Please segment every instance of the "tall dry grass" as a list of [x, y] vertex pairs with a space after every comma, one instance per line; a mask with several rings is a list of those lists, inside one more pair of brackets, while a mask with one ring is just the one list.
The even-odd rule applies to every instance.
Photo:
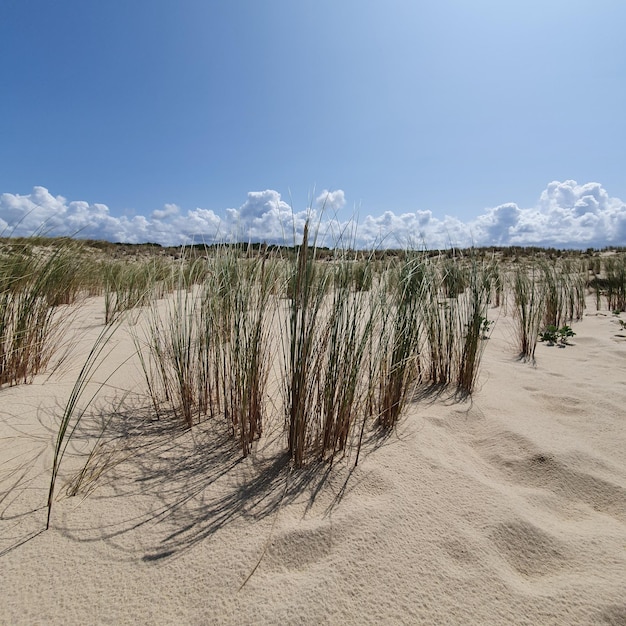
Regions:
[[533, 361], [539, 334], [541, 330], [545, 314], [545, 307], [544, 290], [539, 278], [539, 273], [533, 264], [530, 268], [524, 264], [520, 264], [514, 268], [511, 278], [511, 289], [514, 300], [513, 313], [516, 320], [516, 335], [520, 358]]
[[304, 226], [303, 240], [291, 265], [291, 273], [288, 284], [289, 309], [285, 318], [285, 328], [283, 343], [285, 349], [283, 382], [288, 452], [296, 467], [301, 467], [311, 450], [315, 451], [319, 432], [316, 407], [320, 361], [324, 351], [324, 335], [321, 331], [324, 299], [331, 276], [324, 265], [316, 263], [316, 246], [309, 243], [309, 221]]
[[[273, 295], [278, 289], [277, 285], [282, 275], [280, 262], [268, 256], [265, 248], [258, 257], [241, 259], [230, 251], [215, 258], [216, 283], [206, 285], [202, 296], [203, 331], [206, 335], [211, 332], [214, 338], [215, 389], [222, 394], [217, 396], [218, 408], [222, 407], [225, 417], [231, 424], [244, 456], [250, 453], [253, 442], [262, 435], [269, 371], [276, 348], [272, 340], [272, 326], [276, 312], [277, 303]], [[212, 377], [207, 374], [206, 381]]]
[[[148, 321], [142, 337], [135, 336], [149, 394], [157, 414], [164, 410], [171, 411], [182, 419], [188, 427], [207, 417], [223, 416], [231, 425], [238, 438], [244, 457], [249, 453], [253, 442], [261, 435], [268, 374], [272, 356], [271, 329], [276, 305], [272, 298], [279, 276], [279, 263], [264, 254], [252, 259], [241, 258], [235, 249], [225, 247], [216, 251], [210, 260], [200, 259], [181, 267], [178, 284], [171, 296], [151, 304]], [[200, 279], [201, 285], [193, 284]]]
[[[458, 389], [466, 393], [472, 393], [478, 376], [480, 362], [485, 345], [483, 334], [483, 323], [487, 318], [487, 311], [494, 280], [493, 269], [487, 266], [476, 258], [472, 258], [467, 273], [467, 291], [463, 294], [460, 308], [460, 321], [461, 335], [459, 356], [456, 369], [456, 384]], [[499, 287], [496, 281], [496, 291]]]
[[605, 297], [607, 309], [611, 311], [626, 311], [626, 254], [620, 254], [614, 256], [604, 257], [602, 265], [602, 277], [596, 280], [596, 286], [599, 292]]
[[46, 368], [71, 318], [72, 309], [69, 305], [75, 303], [81, 288], [79, 266], [76, 259], [78, 244], [72, 243], [50, 250], [36, 248], [31, 242], [24, 242], [0, 253], [0, 386], [29, 382], [32, 377]]
[[176, 271], [175, 267], [156, 258], [147, 260], [123, 261], [109, 261], [102, 264], [102, 271], [104, 286], [105, 324], [109, 324], [115, 321], [121, 314], [147, 304], [154, 298], [164, 297], [166, 293], [171, 292], [180, 280], [179, 274], [186, 278], [185, 272], [190, 264], [183, 264], [183, 268]]
[[333, 457], [336, 453], [347, 449], [356, 430], [362, 432], [367, 415], [368, 397], [367, 379], [365, 375], [368, 350], [379, 312], [376, 299], [371, 289], [372, 276], [371, 263], [367, 261], [359, 263], [351, 259], [344, 253], [334, 262], [334, 289], [328, 299], [329, 310], [323, 329], [324, 339], [321, 345], [323, 353], [319, 370], [320, 415], [321, 427], [320, 458]]
[[386, 430], [393, 427], [397, 422], [403, 409], [412, 385], [420, 375], [420, 332], [424, 323], [422, 315], [424, 302], [427, 297], [427, 276], [428, 266], [421, 255], [408, 255], [398, 266], [387, 272], [385, 277], [379, 282], [379, 313], [376, 329], [378, 336], [372, 346], [370, 357], [374, 362], [370, 394], [373, 394], [373, 404], [379, 425]]

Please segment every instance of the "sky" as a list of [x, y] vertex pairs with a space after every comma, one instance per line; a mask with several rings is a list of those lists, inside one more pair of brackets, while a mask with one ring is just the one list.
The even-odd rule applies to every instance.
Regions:
[[359, 246], [532, 245], [581, 248], [626, 245], [626, 45], [626, 2], [617, 0], [279, 0], [0, 0], [0, 235], [45, 233], [132, 242], [151, 241], [167, 245], [229, 239], [292, 243], [310, 216], [328, 245], [349, 240]]

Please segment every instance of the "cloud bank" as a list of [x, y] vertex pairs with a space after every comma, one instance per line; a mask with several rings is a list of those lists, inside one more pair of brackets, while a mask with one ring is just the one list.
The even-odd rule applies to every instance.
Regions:
[[369, 215], [358, 221], [343, 221], [337, 217], [347, 204], [343, 190], [324, 191], [307, 210], [295, 210], [274, 190], [249, 192], [245, 201], [239, 208], [226, 208], [223, 215], [201, 208], [184, 211], [175, 204], [167, 204], [161, 209], [154, 210], [150, 216], [114, 217], [105, 204], [68, 200], [61, 196], [53, 196], [46, 188], [38, 186], [28, 195], [0, 194], [0, 236], [29, 236], [35, 234], [66, 236], [132, 243], [152, 242], [170, 246], [192, 243], [213, 243], [217, 241], [256, 241], [292, 245], [302, 234], [305, 221], [308, 217], [319, 232], [318, 243], [329, 246], [342, 245], [363, 248], [378, 247], [393, 248], [409, 246], [435, 248], [512, 245], [569, 248], [626, 246], [626, 202], [612, 196], [598, 183], [592, 182], [580, 185], [575, 181], [551, 182], [541, 194], [535, 207], [523, 208], [512, 202], [486, 209], [475, 219], [465, 222], [450, 216], [439, 218], [424, 210], [400, 214], [388, 211], [378, 216]]

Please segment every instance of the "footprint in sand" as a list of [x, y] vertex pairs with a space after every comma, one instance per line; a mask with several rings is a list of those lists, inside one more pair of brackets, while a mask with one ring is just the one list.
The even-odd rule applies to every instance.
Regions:
[[537, 394], [537, 397], [541, 399], [544, 404], [550, 412], [556, 413], [568, 416], [573, 415], [580, 415], [589, 412], [584, 407], [580, 400], [577, 399], [570, 396], [561, 396], [550, 394]]
[[536, 487], [547, 490], [557, 495], [564, 502], [583, 503], [596, 511], [610, 515], [626, 523], [626, 490], [620, 486], [597, 477], [581, 469], [574, 469], [550, 455], [543, 452], [523, 437], [514, 433], [504, 432], [487, 440], [477, 441], [475, 445], [478, 452], [494, 467], [498, 470], [511, 482], [524, 486]]
[[452, 538], [441, 545], [446, 552], [453, 560], [461, 565], [469, 565], [478, 561], [479, 560], [475, 553], [468, 548], [467, 542], [454, 538]]
[[555, 573], [564, 567], [568, 560], [567, 549], [559, 540], [531, 524], [523, 521], [512, 522], [499, 524], [493, 528], [490, 537], [504, 559], [520, 574], [527, 577], [539, 577]]
[[361, 500], [364, 498], [376, 498], [387, 494], [391, 492], [395, 489], [395, 484], [383, 471], [372, 469], [360, 476], [356, 475], [352, 477], [353, 482], [352, 486], [348, 488], [349, 493], [357, 496]]
[[271, 540], [263, 561], [265, 566], [275, 570], [302, 570], [324, 559], [330, 555], [334, 544], [339, 543], [345, 538], [345, 530], [341, 525], [333, 524], [327, 522], [321, 525], [317, 523], [306, 528], [301, 521], [298, 528], [284, 531]]
[[626, 626], [626, 605], [619, 606], [615, 605], [607, 608], [602, 614], [598, 622], [600, 624], [604, 624], [608, 626]]
[[626, 490], [619, 486], [591, 475], [583, 471], [572, 469], [553, 458], [539, 454], [530, 457], [513, 463], [508, 472], [514, 480], [523, 484], [546, 488], [570, 501], [575, 500], [584, 502], [596, 511], [608, 514], [622, 521], [626, 521]]
[[546, 375], [555, 378], [562, 378], [566, 377], [562, 374], [557, 372], [546, 372]]

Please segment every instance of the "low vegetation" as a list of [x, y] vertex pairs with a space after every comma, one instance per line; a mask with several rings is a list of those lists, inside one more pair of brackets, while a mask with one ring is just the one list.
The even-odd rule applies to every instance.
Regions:
[[369, 251], [319, 248], [308, 223], [302, 241], [290, 248], [232, 245], [167, 250], [156, 246], [131, 247], [66, 240], [1, 240], [0, 245], [0, 386], [27, 382], [50, 365], [63, 332], [83, 301], [97, 295], [103, 300], [103, 331], [86, 362], [61, 417], [48, 504], [52, 507], [59, 467], [69, 440], [94, 397], [86, 391], [118, 327], [127, 326], [134, 336], [137, 363], [145, 382], [145, 395], [155, 419], [172, 414], [188, 429], [205, 420], [226, 422], [244, 458], [252, 453], [268, 422], [284, 421], [284, 447], [294, 468], [352, 453], [356, 464], [366, 434], [393, 430], [418, 387], [447, 386], [463, 395], [472, 394], [479, 379], [481, 358], [498, 315], [513, 315], [518, 355], [525, 360], [534, 360], [538, 341], [564, 345], [575, 335], [571, 325], [583, 315], [586, 295], [596, 293], [596, 303], [618, 313], [626, 308], [626, 254], [537, 252], [526, 256], [523, 250]]

